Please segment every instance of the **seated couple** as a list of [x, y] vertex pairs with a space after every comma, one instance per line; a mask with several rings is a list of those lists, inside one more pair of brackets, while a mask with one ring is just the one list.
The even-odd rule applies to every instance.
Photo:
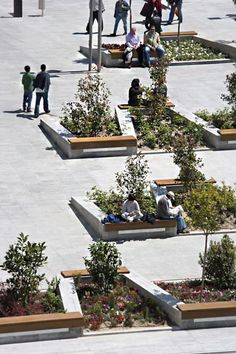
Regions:
[[136, 28], [132, 26], [130, 33], [126, 37], [126, 48], [123, 54], [123, 58], [124, 64], [128, 64], [128, 67], [131, 68], [132, 64], [133, 51], [136, 50], [137, 52], [139, 62], [141, 66], [145, 67], [145, 63], [149, 68], [150, 62], [151, 51], [154, 52], [158, 59], [164, 57], [164, 50], [160, 43], [160, 36], [156, 31], [155, 26], [151, 26], [149, 31], [144, 34], [144, 45], [141, 45], [140, 38], [136, 32]]

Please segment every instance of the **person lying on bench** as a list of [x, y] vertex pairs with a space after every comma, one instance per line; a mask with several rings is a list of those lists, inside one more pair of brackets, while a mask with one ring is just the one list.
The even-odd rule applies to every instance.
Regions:
[[166, 220], [170, 219], [175, 218], [177, 222], [177, 233], [189, 233], [189, 231], [182, 215], [183, 209], [180, 205], [176, 207], [172, 207], [172, 201], [173, 201], [175, 197], [174, 192], [170, 191], [165, 195], [164, 195], [159, 199], [157, 207], [157, 218], [159, 219]]
[[124, 202], [122, 210], [122, 218], [130, 222], [132, 222], [135, 220], [140, 220], [143, 215], [140, 210], [139, 204], [138, 203], [135, 199], [134, 195], [130, 194], [128, 195], [128, 199]]
[[130, 89], [129, 90], [129, 96], [128, 105], [131, 106], [138, 106], [140, 105], [140, 101], [142, 94], [143, 89], [142, 88], [140, 85], [140, 82], [138, 78], [132, 80]]

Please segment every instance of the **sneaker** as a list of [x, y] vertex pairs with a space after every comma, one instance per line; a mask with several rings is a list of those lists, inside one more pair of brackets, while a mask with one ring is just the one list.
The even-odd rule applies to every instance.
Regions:
[[134, 218], [130, 216], [128, 216], [127, 219], [128, 222], [133, 222]]
[[44, 112], [47, 114], [51, 113], [50, 112], [50, 110]]
[[115, 37], [116, 35], [117, 34], [113, 33], [109, 35], [112, 37]]
[[180, 231], [177, 231], [178, 234], [185, 234], [190, 233], [190, 230], [187, 228], [184, 229]]
[[27, 110], [28, 113], [33, 111], [29, 108]]
[[35, 114], [34, 117], [37, 118], [39, 117], [39, 114]]
[[129, 63], [128, 68], [131, 69], [131, 64], [130, 65]]
[[127, 35], [127, 32], [124, 32], [123, 35]]

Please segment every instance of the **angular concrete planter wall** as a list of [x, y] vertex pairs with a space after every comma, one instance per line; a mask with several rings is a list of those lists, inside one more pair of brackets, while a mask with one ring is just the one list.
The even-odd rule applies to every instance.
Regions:
[[[223, 44], [219, 42], [215, 42], [196, 36], [193, 31], [193, 34], [180, 35], [182, 41], [189, 40], [193, 40], [206, 46], [212, 49], [215, 49], [220, 51], [227, 56], [231, 58], [236, 58], [236, 49], [228, 45]], [[122, 53], [119, 49], [111, 50], [106, 49], [102, 48], [102, 65], [106, 67], [124, 67], [122, 57]], [[230, 59], [224, 58], [222, 59], [196, 60], [176, 61], [170, 62], [170, 66], [183, 65], [209, 64], [226, 63], [231, 61]], [[176, 40], [177, 36], [175, 32], [165, 33], [161, 34], [161, 40]], [[89, 47], [80, 46], [80, 51], [85, 57], [89, 57]], [[98, 57], [98, 50], [93, 48], [92, 53], [93, 61], [97, 61]], [[133, 65], [139, 65], [136, 53], [134, 53], [133, 60]], [[151, 60], [155, 60], [154, 56]]]
[[66, 313], [60, 313], [36, 315], [22, 316], [8, 317], [0, 318], [0, 344], [34, 341], [57, 339], [70, 338], [78, 337], [82, 334], [83, 320], [81, 309], [77, 295], [74, 291], [73, 282], [67, 279], [62, 279], [59, 285], [60, 294], [62, 299], [64, 310], [65, 308]]
[[102, 224], [101, 220], [107, 215], [99, 209], [92, 201], [88, 200], [83, 197], [71, 197], [71, 204], [78, 215], [83, 219], [84, 223], [89, 225], [91, 227], [98, 237], [105, 241], [135, 239], [158, 238], [172, 237], [177, 235], [177, 231], [176, 220], [158, 220], [153, 224], [147, 222], [143, 222], [139, 221], [130, 223], [129, 222], [115, 223], [110, 223]]
[[83, 158], [90, 157], [113, 156], [118, 156], [122, 155], [127, 156], [137, 154], [137, 141], [132, 122], [130, 117], [125, 118], [125, 115], [121, 115], [120, 121], [118, 117], [118, 121], [122, 134], [121, 136], [86, 138], [77, 138], [60, 124], [59, 118], [50, 116], [43, 117], [40, 121], [40, 125], [50, 138], [68, 158]]

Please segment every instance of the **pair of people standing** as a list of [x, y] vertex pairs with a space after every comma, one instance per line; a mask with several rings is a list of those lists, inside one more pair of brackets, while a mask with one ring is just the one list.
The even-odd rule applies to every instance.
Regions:
[[46, 71], [46, 65], [42, 63], [41, 67], [41, 71], [34, 78], [34, 75], [30, 73], [30, 68], [27, 64], [25, 67], [25, 72], [22, 78], [22, 83], [24, 88], [23, 103], [23, 112], [31, 112], [31, 108], [32, 96], [34, 89], [36, 93], [36, 100], [34, 114], [36, 118], [39, 116], [39, 109], [41, 98], [43, 98], [43, 105], [45, 113], [50, 113], [48, 99], [48, 95], [50, 84], [50, 75]]

